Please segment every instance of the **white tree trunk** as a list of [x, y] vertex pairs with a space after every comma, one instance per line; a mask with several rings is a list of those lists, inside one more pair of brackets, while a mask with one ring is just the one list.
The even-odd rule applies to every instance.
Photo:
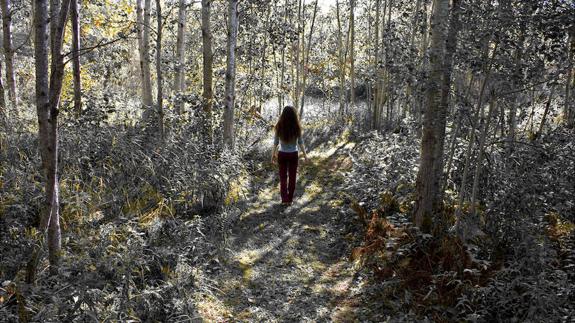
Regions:
[[145, 4], [142, 8], [142, 0], [136, 0], [137, 33], [138, 35], [138, 45], [140, 60], [140, 72], [142, 88], [142, 103], [146, 109], [145, 111], [149, 112], [148, 110], [152, 108], [153, 102], [152, 93], [149, 52], [150, 18], [150, 14], [151, 0], [145, 0]]
[[227, 52], [227, 59], [225, 81], [225, 99], [224, 122], [223, 136], [225, 146], [232, 149], [234, 148], [235, 137], [234, 130], [234, 116], [235, 94], [235, 70], [236, 66], [235, 59], [235, 50], [237, 41], [238, 23], [238, 0], [228, 0], [228, 16], [229, 22], [228, 29]]

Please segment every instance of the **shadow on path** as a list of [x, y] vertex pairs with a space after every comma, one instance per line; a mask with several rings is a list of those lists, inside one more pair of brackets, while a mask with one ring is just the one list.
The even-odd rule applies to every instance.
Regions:
[[287, 208], [279, 205], [279, 194], [276, 170], [270, 171], [259, 179], [261, 184], [254, 188], [253, 195], [247, 206], [223, 247], [225, 256], [220, 269], [210, 275], [209, 280], [214, 284], [217, 291], [199, 305], [203, 317], [209, 321], [287, 322], [302, 321], [347, 321], [345, 306], [350, 306], [348, 296], [355, 272], [347, 259], [346, 242], [343, 237], [345, 218], [351, 216], [342, 209], [343, 201], [339, 198], [338, 189], [342, 175], [351, 165], [348, 159], [346, 142], [334, 148], [312, 154], [310, 163], [300, 166], [295, 204]]

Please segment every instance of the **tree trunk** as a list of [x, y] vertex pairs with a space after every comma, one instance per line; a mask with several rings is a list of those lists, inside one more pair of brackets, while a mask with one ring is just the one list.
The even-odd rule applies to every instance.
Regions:
[[72, 31], [72, 50], [73, 54], [72, 58], [73, 68], [74, 99], [74, 109], [78, 115], [82, 112], [82, 103], [81, 99], [82, 97], [81, 76], [80, 53], [80, 47], [81, 49], [80, 40], [79, 7], [79, 0], [72, 0], [70, 6], [71, 17]]
[[156, 43], [156, 62], [157, 84], [157, 113], [159, 132], [161, 140], [164, 140], [165, 135], [164, 130], [164, 122], [163, 99], [163, 76], [161, 63], [162, 57], [162, 19], [161, 0], [156, 0], [157, 25], [157, 29], [156, 34], [157, 34]]
[[336, 0], [336, 11], [338, 31], [338, 39], [339, 61], [339, 87], [340, 85], [339, 94], [339, 114], [343, 115], [345, 111], [344, 99], [345, 91], [344, 86], [345, 88], [345, 63], [343, 43], [343, 32], [341, 24], [340, 10], [339, 5], [339, 0]]
[[[0, 126], [5, 127], [5, 123], [7, 120], [7, 107], [5, 97], [5, 90], [3, 82], [1, 76], [0, 77]], [[1, 60], [0, 62], [0, 76], [2, 67]]]
[[355, 68], [354, 63], [355, 57], [355, 47], [354, 49], [355, 41], [355, 31], [354, 12], [355, 2], [354, 0], [350, 0], [350, 45], [349, 43], [350, 49], [350, 66], [351, 98], [351, 107], [353, 108], [355, 104]]
[[553, 85], [551, 85], [551, 88], [547, 103], [546, 104], [544, 112], [542, 118], [539, 128], [537, 132], [537, 136], [541, 136], [543, 131], [543, 130], [546, 120], [550, 107], [553, 96], [555, 92], [556, 87]]
[[383, 107], [387, 99], [385, 95], [386, 94], [384, 90], [385, 84], [384, 78], [385, 68], [385, 44], [386, 22], [386, 14], [389, 3], [390, 5], [390, 0], [384, 0], [381, 12], [381, 29], [380, 31], [381, 35], [376, 35], [377, 38], [381, 37], [380, 41], [381, 43], [381, 50], [378, 57], [378, 67], [376, 71], [376, 91], [377, 95], [376, 99], [377, 119], [377, 129], [380, 130], [382, 123]]
[[569, 127], [575, 127], [575, 104], [573, 103], [573, 99], [572, 90], [575, 84], [574, 75], [575, 71], [574, 68], [573, 57], [575, 50], [575, 27], [572, 26], [569, 31], [569, 34], [567, 46], [567, 55], [568, 59], [567, 64], [567, 76], [565, 86], [565, 98], [563, 116], [564, 114], [565, 124]]
[[[372, 39], [373, 41], [372, 32], [372, 19], [371, 12], [373, 12], [372, 5], [372, 0], [368, 0], [367, 3], [367, 12], [366, 12], [368, 24], [367, 42], [366, 57], [367, 55], [366, 64], [368, 67], [374, 63], [372, 61], [373, 55], [372, 51], [373, 49]], [[370, 115], [372, 111], [371, 94], [372, 96], [372, 81], [371, 83], [369, 72], [365, 74], [364, 82], [366, 90], [366, 98], [367, 96], [366, 105], [366, 110], [365, 119], [363, 125], [368, 131], [371, 127], [371, 117]]]
[[2, 11], [3, 33], [3, 43], [6, 65], [6, 76], [7, 84], [8, 88], [9, 98], [13, 107], [15, 107], [18, 105], [18, 101], [15, 78], [14, 61], [13, 62], [14, 55], [14, 51], [12, 47], [12, 32], [11, 30], [12, 26], [11, 21], [12, 17], [11, 8], [11, 4], [10, 0], [0, 0], [0, 4]]
[[305, 97], [306, 85], [307, 73], [309, 61], [311, 44], [317, 12], [318, 10], [318, 0], [315, 1], [313, 14], [310, 29], [307, 48], [305, 48], [305, 53], [304, 57], [305, 57], [303, 66], [302, 77], [302, 93], [301, 98], [300, 115], [299, 113], [300, 119], [303, 118]]
[[[415, 39], [416, 34], [418, 29], [419, 18], [419, 12], [421, 8], [422, 0], [417, 0], [416, 2], [414, 11], [412, 19], [412, 24], [410, 32], [410, 50], [413, 55], [416, 55], [417, 49]], [[416, 98], [414, 87], [414, 77], [409, 77], [408, 81], [406, 93], [407, 96], [406, 103], [407, 104], [406, 109], [410, 109], [412, 114], [414, 112], [415, 102], [415, 96]], [[415, 72], [414, 68], [411, 73]], [[415, 59], [413, 62], [415, 63]]]
[[379, 64], [379, 31], [380, 9], [380, 0], [376, 0], [376, 6], [375, 10], [376, 14], [375, 25], [375, 35], [374, 58], [374, 64], [373, 68], [375, 76], [374, 84], [375, 84], [373, 96], [374, 96], [373, 104], [372, 121], [372, 129], [378, 129], [379, 125], [378, 120], [379, 117], [378, 112], [379, 80], [378, 76]]
[[300, 75], [301, 63], [300, 62], [302, 53], [301, 52], [301, 48], [300, 44], [302, 37], [302, 29], [306, 30], [305, 27], [302, 27], [303, 21], [302, 16], [305, 16], [305, 2], [302, 3], [302, 0], [299, 0], [298, 3], [297, 31], [297, 43], [295, 51], [295, 65], [296, 69], [295, 73], [295, 79], [293, 91], [293, 105], [296, 109], [299, 105], [299, 97], [300, 79]]
[[[264, 87], [266, 82], [265, 78], [266, 64], [267, 51], [268, 43], [268, 37], [264, 37], [260, 60], [260, 67], [259, 69], [261, 73], [259, 78], [260, 82], [258, 100], [258, 112], [261, 113], [265, 98], [263, 94], [264, 94]], [[265, 30], [268, 30], [271, 22], [271, 7], [269, 3], [266, 8], [267, 13], [266, 22], [264, 26]]]
[[234, 149], [234, 115], [235, 93], [235, 76], [236, 72], [235, 51], [237, 41], [238, 23], [238, 0], [228, 0], [228, 15], [229, 23], [228, 30], [227, 53], [227, 57], [225, 83], [225, 99], [224, 122], [224, 129], [223, 134], [225, 146], [231, 149]]
[[[454, 122], [456, 128], [452, 131], [451, 135], [451, 139], [449, 147], [449, 153], [447, 159], [445, 171], [441, 181], [441, 193], [443, 194], [446, 188], [447, 182], [447, 178], [450, 174], [453, 160], [453, 157], [455, 152], [455, 148], [456, 140], [459, 134], [461, 128], [463, 116], [463, 111], [457, 115], [458, 116]], [[474, 80], [473, 74], [469, 80], [469, 84], [465, 93], [463, 98], [467, 98], [468, 95]]]
[[[59, 218], [58, 152], [58, 110], [64, 70], [63, 56], [61, 52], [70, 0], [64, 0], [60, 9], [51, 6], [51, 13], [59, 12], [57, 19], [51, 21], [51, 52], [53, 53], [49, 76], [48, 67], [48, 0], [37, 0], [36, 4], [35, 19], [35, 59], [36, 81], [36, 104], [38, 117], [40, 150], [42, 161], [42, 167], [45, 173], [46, 183], [44, 208], [40, 228], [43, 233], [47, 232], [47, 240], [51, 274], [57, 273], [59, 264], [61, 249], [61, 236]], [[38, 255], [37, 251], [32, 255]]]
[[469, 135], [469, 141], [466, 150], [465, 162], [463, 171], [461, 184], [458, 199], [458, 207], [456, 211], [457, 221], [459, 222], [463, 205], [465, 193], [465, 188], [469, 171], [472, 155], [473, 148], [475, 141], [475, 130], [479, 121], [480, 114], [483, 109], [483, 102], [486, 86], [489, 80], [489, 79], [498, 49], [498, 42], [496, 42], [491, 56], [489, 65], [485, 74], [485, 76], [481, 86], [477, 106], [472, 121], [472, 123]]
[[50, 0], [50, 13], [49, 11], [50, 16], [49, 20], [50, 28], [50, 46], [51, 54], [54, 55], [53, 49], [55, 48], [54, 42], [55, 42], [54, 36], [56, 33], [58, 17], [59, 12], [60, 0]]
[[[176, 53], [175, 72], [174, 89], [174, 93], [176, 96], [181, 95], [184, 90], [185, 66], [185, 38], [186, 16], [186, 7], [185, 0], [179, 0], [178, 28], [177, 30]], [[182, 115], [184, 104], [180, 97], [175, 106], [177, 115]]]
[[444, 54], [446, 38], [446, 29], [449, 19], [449, 0], [434, 0], [434, 8], [432, 18], [430, 61], [431, 70], [428, 82], [426, 94], [428, 107], [425, 116], [423, 127], [421, 147], [421, 160], [416, 183], [416, 203], [414, 215], [414, 223], [424, 231], [430, 231], [432, 223], [432, 216], [439, 210], [440, 206], [433, 203], [438, 200], [440, 174], [435, 173], [438, 168], [437, 163], [442, 163], [441, 159], [436, 158], [444, 140], [441, 135], [445, 130], [439, 129], [444, 120], [437, 120], [446, 117], [441, 104], [442, 84], [445, 73]]
[[210, 144], [213, 142], [212, 125], [212, 116], [213, 94], [212, 84], [213, 72], [212, 35], [210, 26], [211, 4], [211, 0], [201, 0], [202, 9], [201, 13], [202, 33], [203, 55], [203, 106], [204, 114], [203, 118], [204, 136], [205, 140]]
[[144, 105], [146, 113], [144, 115], [149, 114], [149, 109], [151, 109], [153, 105], [150, 65], [149, 52], [150, 19], [150, 14], [151, 0], [145, 0], [144, 9], [142, 6], [142, 0], [136, 0], [137, 12], [136, 11], [137, 21], [137, 25], [138, 43], [140, 63], [140, 72], [142, 87], [142, 104]]
[[[385, 99], [382, 105], [387, 103], [386, 118], [386, 124], [390, 123], [393, 116], [392, 115], [393, 104], [391, 94], [391, 84], [389, 74], [389, 70], [387, 67], [387, 63], [389, 58], [387, 52], [390, 46], [386, 41], [385, 43], [385, 38], [382, 37], [382, 43], [383, 67], [383, 74], [382, 91], [384, 94], [383, 98]], [[388, 16], [386, 22], [385, 32], [389, 32], [391, 28], [391, 15], [393, 7], [394, 1], [392, 0], [388, 0], [387, 3]], [[383, 90], [385, 86], [385, 91]]]
[[[525, 24], [521, 23], [520, 33], [514, 55], [514, 62], [515, 70], [512, 82], [514, 88], [518, 88], [524, 78], [522, 65], [525, 40]], [[518, 95], [515, 95], [514, 100], [510, 107], [508, 119], [509, 125], [506, 141], [506, 154], [509, 155], [513, 152], [514, 148], [515, 136], [517, 123], [516, 118]], [[502, 1], [502, 11], [512, 17], [513, 17], [511, 2], [510, 0]]]
[[[281, 58], [282, 63], [281, 68], [280, 78], [281, 80], [279, 100], [278, 113], [278, 117], [281, 113], [284, 105], [285, 105], [284, 100], [285, 94], [284, 96], [285, 88], [285, 66], [286, 68], [285, 59], [285, 48], [286, 36], [284, 33], [284, 46], [282, 47]], [[287, 22], [288, 8], [289, 0], [286, 0], [285, 3], [283, 22], [285, 26]]]
[[476, 219], [476, 205], [477, 197], [479, 189], [479, 179], [481, 175], [483, 159], [483, 157], [485, 150], [485, 144], [489, 130], [489, 126], [494, 112], [496, 108], [496, 100], [493, 95], [489, 106], [488, 114], [483, 128], [481, 134], [479, 142], [478, 153], [474, 178], [472, 189], [471, 202], [470, 206], [472, 219]]
[[457, 47], [457, 37], [460, 27], [460, 20], [461, 0], [453, 0], [452, 3], [450, 24], [447, 34], [445, 55], [444, 62], [444, 72], [441, 91], [440, 107], [436, 116], [437, 120], [438, 137], [443, 139], [437, 143], [434, 154], [436, 162], [434, 172], [439, 178], [439, 194], [435, 196], [437, 200], [432, 203], [435, 205], [441, 205], [443, 198], [443, 186], [444, 168], [444, 143], [447, 114], [449, 110], [450, 97], [452, 80], [453, 62]]
[[[428, 46], [428, 38], [430, 25], [428, 15], [429, 7], [426, 0], [424, 1], [423, 10], [423, 18], [422, 16], [423, 23], [420, 27], [421, 34], [422, 34], [419, 52], [418, 61], [417, 71], [421, 71], [425, 70], [426, 54]], [[423, 114], [424, 96], [419, 93], [423, 92], [420, 85], [418, 83], [417, 87], [418, 93], [415, 99], [417, 103], [414, 106], [414, 112], [418, 125], [421, 123], [421, 119]], [[433, 9], [434, 1], [431, 6]]]

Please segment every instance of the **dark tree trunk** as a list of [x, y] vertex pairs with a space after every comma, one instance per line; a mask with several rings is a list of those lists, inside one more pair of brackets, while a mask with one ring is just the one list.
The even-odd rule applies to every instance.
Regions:
[[204, 121], [203, 124], [204, 138], [210, 145], [213, 141], [212, 126], [212, 116], [213, 94], [212, 84], [213, 74], [212, 36], [210, 24], [211, 6], [211, 0], [201, 0], [202, 9], [201, 13], [202, 31], [203, 57], [203, 107], [204, 113], [203, 117]]

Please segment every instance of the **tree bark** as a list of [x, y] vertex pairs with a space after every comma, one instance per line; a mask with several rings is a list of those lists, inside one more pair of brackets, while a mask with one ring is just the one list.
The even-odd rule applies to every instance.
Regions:
[[438, 200], [440, 174], [435, 173], [438, 168], [437, 163], [442, 163], [441, 159], [436, 158], [444, 140], [441, 135], [445, 130], [439, 129], [444, 120], [437, 120], [445, 116], [441, 102], [442, 90], [441, 86], [445, 72], [444, 55], [447, 25], [449, 20], [449, 0], [434, 0], [434, 8], [432, 18], [430, 60], [431, 70], [426, 92], [428, 108], [425, 114], [423, 127], [421, 147], [421, 160], [416, 183], [416, 203], [414, 217], [415, 224], [423, 230], [429, 232], [432, 224], [432, 216], [440, 209], [440, 205], [433, 204]]
[[225, 146], [233, 150], [235, 144], [234, 131], [234, 115], [235, 93], [235, 77], [236, 71], [235, 52], [237, 40], [238, 24], [238, 0], [228, 0], [228, 14], [229, 24], [228, 28], [227, 55], [225, 85], [225, 99], [224, 122], [224, 129], [223, 136]]
[[80, 42], [79, 5], [80, 7], [79, 0], [72, 0], [70, 6], [71, 17], [72, 31], [72, 53], [73, 73], [74, 95], [74, 109], [78, 115], [82, 112], [82, 102], [81, 100], [82, 96], [81, 75], [80, 52], [81, 45]]
[[355, 0], [350, 0], [350, 45], [349, 43], [350, 49], [350, 66], [351, 98], [351, 107], [353, 108], [355, 104], [355, 61], [354, 63], [355, 57], [355, 19], [354, 14]]
[[384, 90], [385, 84], [384, 76], [385, 72], [385, 49], [386, 19], [386, 14], [388, 6], [391, 2], [391, 0], [384, 0], [384, 2], [381, 11], [381, 28], [380, 33], [382, 34], [375, 37], [377, 38], [381, 37], [379, 41], [381, 42], [380, 45], [381, 49], [378, 58], [378, 67], [376, 71], [376, 91], [377, 95], [376, 99], [377, 119], [377, 129], [379, 130], [382, 125], [383, 107], [387, 99], [386, 94]]
[[50, 14], [49, 22], [50, 26], [50, 46], [51, 54], [54, 55], [53, 49], [55, 48], [55, 41], [54, 36], [56, 33], [58, 17], [59, 12], [60, 0], [50, 0], [49, 14]]
[[[51, 274], [57, 273], [59, 265], [61, 249], [61, 235], [59, 219], [58, 151], [58, 110], [64, 70], [63, 56], [61, 52], [70, 0], [63, 0], [61, 8], [51, 7], [51, 16], [54, 20], [53, 12], [58, 12], [56, 21], [52, 20], [50, 29], [51, 33], [51, 51], [53, 55], [51, 60], [50, 75], [48, 71], [48, 0], [37, 0], [34, 23], [35, 27], [35, 45], [36, 95], [36, 105], [38, 117], [40, 150], [42, 161], [42, 167], [45, 173], [46, 183], [44, 208], [40, 228], [43, 233], [47, 232], [47, 240]], [[33, 256], [38, 254], [37, 250]]]
[[299, 112], [300, 119], [303, 118], [304, 112], [305, 93], [306, 89], [307, 72], [308, 68], [307, 68], [309, 63], [310, 51], [315, 22], [318, 9], [318, 0], [316, 0], [315, 3], [314, 8], [310, 30], [308, 40], [308, 44], [305, 50], [304, 61], [302, 75], [302, 92], [301, 99], [300, 114]]
[[569, 34], [567, 46], [567, 58], [568, 56], [567, 65], [567, 76], [565, 86], [565, 98], [563, 116], [564, 114], [565, 124], [569, 127], [575, 127], [575, 104], [573, 103], [573, 99], [572, 90], [575, 84], [574, 75], [575, 71], [574, 68], [573, 57], [575, 50], [575, 27], [572, 26], [569, 31]]
[[[185, 0], [179, 0], [178, 27], [177, 32], [176, 51], [176, 55], [174, 87], [174, 93], [176, 96], [181, 95], [184, 90], [185, 75], [184, 70], [185, 72], [185, 38], [186, 16], [186, 7]], [[181, 115], [183, 111], [184, 103], [180, 100], [178, 100], [175, 107], [177, 115]]]
[[[266, 62], [268, 43], [268, 37], [264, 37], [262, 51], [261, 49], [260, 66], [259, 70], [261, 73], [259, 79], [259, 83], [258, 108], [258, 112], [261, 113], [263, 104], [265, 99], [264, 95], [264, 87], [266, 82], [265, 78], [266, 66]], [[267, 14], [266, 21], [264, 26], [265, 30], [268, 30], [271, 23], [271, 6], [269, 3], [266, 7]]]
[[[514, 64], [514, 72], [512, 75], [512, 88], [518, 88], [524, 82], [523, 63], [523, 58], [526, 39], [526, 22], [520, 18], [519, 23], [519, 35], [518, 40], [515, 46], [514, 59], [513, 66]], [[515, 138], [517, 123], [516, 117], [517, 109], [519, 105], [518, 101], [520, 94], [514, 94], [513, 101], [510, 107], [508, 117], [508, 129], [505, 148], [507, 157], [514, 151]], [[505, 19], [517, 19], [513, 10], [513, 0], [502, 0], [500, 3], [500, 12]]]
[[[281, 56], [281, 60], [282, 62], [280, 76], [281, 81], [280, 90], [278, 111], [278, 117], [281, 113], [284, 105], [285, 105], [284, 101], [285, 101], [284, 97], [286, 96], [284, 95], [285, 89], [285, 66], [286, 68], [285, 59], [285, 47], [286, 38], [284, 33], [284, 44], [282, 48]], [[289, 0], [286, 0], [284, 6], [285, 4], [283, 20], [284, 25], [286, 25], [287, 21], [288, 10]]]
[[[447, 159], [445, 171], [441, 181], [441, 193], [443, 194], [446, 188], [447, 182], [447, 178], [450, 174], [453, 160], [453, 157], [455, 152], [455, 148], [456, 140], [459, 134], [461, 127], [463, 115], [462, 111], [458, 116], [454, 122], [456, 128], [452, 131], [451, 136], [449, 152]], [[464, 96], [466, 99], [474, 80], [473, 75], [472, 75], [469, 81], [469, 86], [468, 84], [467, 90]]]
[[150, 14], [151, 0], [145, 0], [144, 8], [142, 5], [142, 0], [136, 0], [136, 9], [137, 25], [138, 43], [140, 63], [140, 72], [142, 87], [142, 103], [145, 109], [145, 115], [148, 114], [153, 105], [150, 65], [149, 52], [150, 19]]
[[449, 108], [452, 80], [452, 75], [454, 58], [457, 48], [457, 36], [460, 29], [460, 20], [461, 0], [452, 0], [451, 17], [449, 27], [447, 34], [445, 55], [444, 64], [444, 72], [441, 91], [440, 107], [438, 111], [437, 119], [438, 137], [443, 139], [438, 142], [434, 153], [436, 162], [434, 172], [439, 178], [439, 193], [435, 197], [434, 205], [441, 205], [444, 193], [443, 188], [444, 167], [444, 145], [446, 133], [446, 125], [447, 115]]
[[475, 171], [471, 197], [471, 206], [470, 204], [471, 211], [471, 215], [474, 219], [476, 216], [476, 205], [477, 197], [479, 189], [479, 179], [481, 175], [483, 159], [483, 156], [485, 152], [485, 145], [487, 137], [489, 131], [489, 127], [494, 112], [496, 108], [496, 98], [492, 95], [491, 101], [489, 107], [488, 114], [483, 128], [481, 134], [479, 141], [478, 154], [476, 162], [476, 167]]
[[296, 69], [295, 73], [295, 79], [293, 93], [293, 105], [296, 109], [299, 105], [300, 76], [301, 64], [301, 47], [300, 43], [302, 40], [302, 29], [306, 30], [305, 27], [302, 27], [303, 21], [302, 16], [305, 16], [305, 0], [299, 0], [298, 3], [297, 31], [297, 43], [295, 53], [295, 65]]
[[[7, 120], [7, 107], [5, 97], [5, 90], [3, 82], [1, 76], [0, 79], [0, 125], [3, 127], [7, 126], [4, 124]], [[0, 76], [2, 67], [1, 60], [0, 62]]]
[[379, 31], [380, 9], [380, 0], [376, 0], [376, 6], [375, 10], [376, 14], [375, 25], [375, 33], [374, 60], [374, 64], [373, 68], [375, 76], [374, 85], [375, 85], [373, 93], [374, 98], [373, 102], [372, 123], [372, 129], [379, 129], [379, 124], [378, 119], [379, 117], [378, 112], [379, 80], [378, 76], [379, 64]]
[[201, 13], [202, 33], [203, 55], [203, 106], [204, 114], [203, 118], [204, 120], [203, 125], [204, 137], [209, 144], [213, 143], [212, 124], [212, 116], [213, 94], [212, 84], [213, 82], [213, 64], [212, 41], [212, 35], [210, 26], [211, 6], [211, 0], [201, 0], [202, 9]]
[[486, 86], [488, 83], [498, 49], [498, 42], [496, 42], [490, 60], [480, 91], [477, 106], [472, 121], [472, 123], [469, 135], [469, 141], [466, 150], [465, 162], [463, 171], [461, 184], [458, 199], [458, 207], [456, 211], [456, 215], [459, 226], [465, 194], [465, 188], [469, 172], [473, 148], [475, 141], [475, 130], [479, 121], [480, 114], [483, 109], [483, 103]]
[[165, 137], [164, 128], [164, 122], [163, 99], [163, 77], [161, 61], [162, 61], [162, 17], [161, 0], [156, 0], [157, 26], [156, 37], [156, 63], [157, 85], [157, 116], [160, 137], [163, 141]]
[[550, 92], [545, 108], [539, 128], [536, 135], [538, 136], [542, 135], [543, 130], [546, 120], [550, 107], [553, 96], [555, 92], [556, 87], [553, 85], [551, 85], [551, 89]]
[[14, 60], [14, 51], [12, 45], [12, 32], [11, 30], [12, 26], [11, 22], [12, 18], [11, 8], [11, 4], [10, 0], [0, 0], [0, 4], [2, 11], [3, 35], [3, 43], [6, 66], [6, 78], [8, 89], [9, 98], [12, 105], [15, 108], [18, 104], [18, 99], [15, 79]]
[[336, 0], [336, 11], [338, 31], [338, 42], [339, 64], [339, 87], [340, 85], [339, 94], [339, 114], [343, 116], [345, 112], [344, 96], [345, 94], [345, 63], [343, 43], [343, 30], [341, 24], [341, 17], [340, 13], [339, 0]]

